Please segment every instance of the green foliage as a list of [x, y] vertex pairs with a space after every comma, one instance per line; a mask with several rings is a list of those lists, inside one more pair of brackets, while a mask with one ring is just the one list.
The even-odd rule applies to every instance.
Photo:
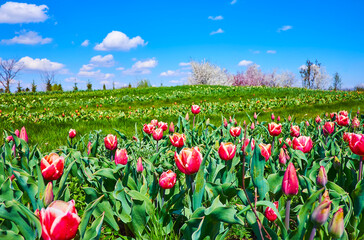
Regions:
[[141, 79], [143, 80], [139, 80], [136, 85], [137, 85], [137, 88], [144, 88], [151, 87], [151, 85], [148, 79]]

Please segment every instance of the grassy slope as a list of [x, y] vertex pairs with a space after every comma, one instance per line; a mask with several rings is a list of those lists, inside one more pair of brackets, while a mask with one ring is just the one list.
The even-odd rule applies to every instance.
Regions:
[[[315, 91], [293, 88], [253, 88], [209, 86], [180, 86], [171, 87], [136, 89], [126, 89], [88, 92], [46, 93], [19, 95], [0, 95], [2, 114], [12, 113], [16, 107], [18, 112], [37, 113], [44, 111], [44, 107], [57, 114], [65, 113], [69, 115], [81, 106], [84, 110], [88, 104], [87, 111], [106, 111], [112, 114], [128, 113], [135, 110], [142, 112], [138, 117], [132, 119], [126, 118], [117, 118], [109, 120], [105, 118], [90, 121], [80, 121], [70, 120], [62, 122], [55, 121], [49, 122], [43, 121], [37, 123], [31, 122], [22, 122], [0, 118], [0, 123], [3, 129], [21, 128], [24, 124], [28, 132], [30, 144], [38, 143], [42, 150], [50, 150], [66, 143], [66, 137], [70, 128], [75, 128], [80, 136], [95, 130], [101, 130], [105, 134], [112, 132], [115, 127], [129, 136], [133, 136], [135, 122], [139, 128], [146, 122], [156, 117], [165, 122], [176, 122], [178, 113], [184, 114], [190, 112], [189, 107], [192, 103], [208, 106], [212, 105], [214, 110], [209, 113], [202, 112], [198, 117], [209, 117], [213, 124], [221, 124], [221, 114], [228, 118], [230, 114], [235, 116], [239, 123], [248, 119], [246, 113], [251, 114], [255, 111], [260, 112], [259, 120], [269, 120], [272, 112], [277, 116], [285, 117], [291, 115], [300, 120], [318, 115], [327, 112], [338, 111], [343, 109], [355, 111], [359, 108], [364, 108], [364, 101], [355, 99], [343, 101], [338, 96], [331, 104], [309, 103], [303, 103], [298, 105], [282, 107], [274, 107], [274, 103], [284, 100], [297, 99], [304, 100], [313, 95], [318, 99], [322, 99], [328, 96], [337, 96], [338, 93], [332, 92]], [[272, 107], [256, 108], [252, 102], [263, 101], [272, 101]], [[228, 105], [224, 106], [227, 102], [230, 106], [235, 105], [249, 103], [253, 107], [230, 110]], [[95, 104], [102, 104], [102, 108], [97, 108]], [[176, 105], [178, 111], [172, 111]]]

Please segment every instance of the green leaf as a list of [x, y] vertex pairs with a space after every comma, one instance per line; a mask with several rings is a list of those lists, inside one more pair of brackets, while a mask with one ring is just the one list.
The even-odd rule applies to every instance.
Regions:
[[58, 185], [58, 190], [56, 194], [55, 193], [55, 198], [53, 199], [58, 200], [59, 200], [59, 196], [60, 198], [62, 193], [63, 193], [65, 186], [66, 181], [70, 171], [71, 171], [73, 165], [76, 161], [75, 159], [74, 161], [70, 163], [66, 170], [64, 171], [60, 181]]
[[363, 210], [364, 206], [364, 181], [362, 180], [357, 184], [355, 189], [354, 190], [351, 195], [353, 200], [354, 208], [354, 216], [359, 217]]
[[261, 151], [259, 146], [257, 142], [256, 144], [252, 158], [250, 172], [254, 186], [257, 188], [259, 195], [259, 199], [262, 199], [261, 200], [265, 198], [265, 194], [269, 191], [269, 185], [267, 181], [264, 177], [264, 168], [266, 163], [265, 158], [261, 155]]
[[90, 228], [88, 229], [87, 230], [83, 239], [88, 240], [98, 240], [100, 237], [102, 226], [102, 225], [104, 218], [104, 213], [98, 217], [92, 224]]
[[[102, 196], [92, 202], [87, 205], [85, 209], [79, 226], [79, 230], [81, 239], [83, 239], [83, 238], [85, 234], [86, 228], [89, 222], [89, 220], [93, 212], [97, 206], [97, 205], [101, 200], [104, 196], [103, 194]], [[104, 214], [102, 214], [102, 219], [104, 216]], [[87, 239], [89, 238], [84, 238]]]

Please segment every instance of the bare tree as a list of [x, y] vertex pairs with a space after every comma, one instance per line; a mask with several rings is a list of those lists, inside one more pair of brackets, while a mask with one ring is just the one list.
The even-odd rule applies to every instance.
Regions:
[[17, 60], [13, 59], [4, 60], [0, 59], [0, 83], [4, 86], [6, 94], [10, 92], [10, 85], [18, 74], [23, 68], [23, 64], [18, 62]]
[[41, 78], [46, 86], [46, 91], [50, 91], [52, 90], [52, 86], [55, 82], [55, 77], [56, 75], [54, 71], [45, 71], [41, 72]]

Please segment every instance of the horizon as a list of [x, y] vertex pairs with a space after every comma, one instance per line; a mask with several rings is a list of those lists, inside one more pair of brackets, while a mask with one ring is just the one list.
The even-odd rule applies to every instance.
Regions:
[[152, 86], [172, 86], [186, 84], [191, 60], [198, 61], [206, 60], [225, 69], [232, 74], [245, 70], [250, 64], [257, 64], [265, 74], [275, 70], [295, 73], [297, 85], [301, 85], [299, 69], [308, 59], [312, 61], [318, 60], [324, 66], [331, 78], [337, 71], [342, 78], [342, 88], [347, 89], [364, 84], [364, 46], [362, 42], [364, 35], [364, 19], [360, 16], [364, 3], [357, 1], [342, 5], [339, 1], [309, 2], [305, 5], [288, 1], [282, 1], [278, 4], [269, 1], [257, 2], [250, 2], [239, 0], [213, 2], [205, 1], [194, 2], [190, 1], [168, 3], [141, 1], [126, 2], [112, 1], [102, 2], [90, 1], [86, 3], [68, 1], [58, 2], [36, 1], [6, 2], [0, 3], [0, 28], [2, 33], [0, 41], [0, 59], [19, 59], [25, 66], [11, 88], [12, 93], [16, 88], [17, 82], [21, 80], [21, 87], [29, 89], [34, 79], [39, 91], [45, 89], [39, 75], [43, 70], [56, 72], [56, 82], [62, 85], [65, 91], [72, 90], [75, 80], [80, 90], [84, 90], [89, 79], [95, 89], [101, 89], [104, 83], [109, 90], [114, 82], [116, 88], [124, 87], [143, 79], [148, 79]]

